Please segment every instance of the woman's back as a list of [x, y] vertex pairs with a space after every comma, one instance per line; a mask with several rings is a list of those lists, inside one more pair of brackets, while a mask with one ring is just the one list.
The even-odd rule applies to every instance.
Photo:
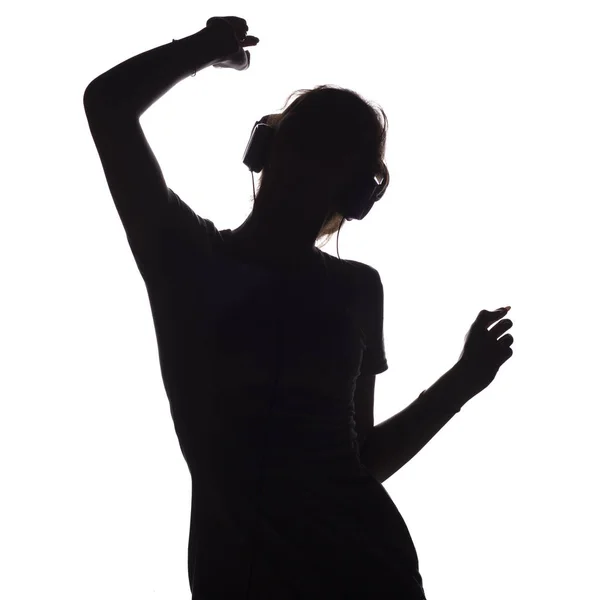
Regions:
[[424, 599], [415, 548], [402, 517], [383, 487], [361, 465], [354, 419], [353, 392], [360, 373], [376, 374], [387, 370], [382, 331], [382, 299], [371, 293], [376, 270], [357, 262], [339, 260], [319, 251], [302, 259], [272, 258], [237, 245], [229, 230], [218, 232], [211, 221], [198, 217], [171, 191], [176, 210], [153, 247], [132, 249], [147, 286], [158, 343], [161, 370], [179, 442], [192, 476], [192, 502], [188, 568], [193, 598], [374, 598]]

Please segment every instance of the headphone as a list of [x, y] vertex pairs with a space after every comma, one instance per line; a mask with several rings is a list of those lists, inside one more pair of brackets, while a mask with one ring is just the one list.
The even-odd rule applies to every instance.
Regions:
[[[347, 190], [343, 195], [342, 205], [336, 208], [337, 212], [343, 215], [346, 220], [362, 220], [370, 211], [374, 204], [382, 197], [386, 187], [386, 179], [379, 176], [380, 181], [376, 181], [376, 175], [362, 172], [355, 175]], [[250, 138], [243, 157], [243, 163], [253, 172], [259, 173], [266, 165], [276, 127], [268, 125], [267, 121], [271, 115], [266, 115], [254, 125]]]

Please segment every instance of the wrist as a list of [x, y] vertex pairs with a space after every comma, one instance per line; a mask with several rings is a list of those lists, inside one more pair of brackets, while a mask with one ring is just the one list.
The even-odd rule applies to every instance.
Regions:
[[475, 396], [479, 391], [473, 380], [472, 369], [464, 360], [458, 360], [456, 364], [451, 368], [454, 389], [457, 397], [464, 399], [463, 404]]
[[193, 34], [179, 40], [173, 40], [179, 54], [181, 63], [186, 65], [191, 74], [208, 67], [218, 62], [221, 57], [218, 49], [216, 48], [208, 28], [205, 28]]
[[462, 363], [457, 363], [447, 371], [433, 384], [423, 392], [426, 398], [423, 402], [428, 405], [428, 411], [432, 411], [441, 415], [446, 414], [454, 414], [460, 411], [461, 409], [475, 394], [471, 392], [463, 365]]

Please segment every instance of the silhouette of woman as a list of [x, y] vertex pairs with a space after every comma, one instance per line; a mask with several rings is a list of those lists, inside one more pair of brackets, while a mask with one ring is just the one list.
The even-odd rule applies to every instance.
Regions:
[[382, 122], [373, 107], [352, 91], [328, 85], [305, 91], [282, 113], [267, 119], [274, 132], [251, 215], [236, 229], [217, 230], [213, 222], [196, 214], [167, 184], [139, 125], [139, 116], [177, 82], [208, 66], [246, 70], [251, 62], [246, 47], [258, 44], [243, 19], [214, 17], [199, 33], [138, 55], [96, 78], [85, 91], [84, 104], [91, 132], [134, 258], [146, 285], [156, 333], [161, 371], [178, 440], [192, 478], [188, 571], [193, 600], [203, 598], [421, 600], [425, 598], [415, 548], [405, 522], [380, 482], [400, 466], [395, 465], [376, 478], [363, 463], [361, 451], [373, 427], [373, 393], [376, 375], [388, 369], [383, 338], [383, 287], [377, 269], [357, 261], [336, 259], [315, 246], [319, 239], [340, 230], [358, 179], [380, 175], [386, 188], [390, 178], [383, 160], [387, 119]]

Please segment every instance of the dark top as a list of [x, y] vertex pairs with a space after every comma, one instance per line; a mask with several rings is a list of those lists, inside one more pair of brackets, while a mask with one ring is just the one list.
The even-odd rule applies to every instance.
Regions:
[[377, 270], [357, 261], [338, 259], [318, 250], [304, 262], [277, 266], [235, 251], [230, 230], [218, 231], [212, 221], [200, 217], [170, 189], [168, 213], [156, 238], [143, 244], [128, 240], [148, 292], [156, 334], [162, 376], [179, 444], [192, 476], [192, 493], [188, 567], [193, 599], [229, 598], [234, 599], [424, 599], [416, 551], [404, 521], [387, 492], [361, 465], [355, 428], [353, 396], [358, 374], [377, 374], [387, 370], [383, 336], [383, 288]]

